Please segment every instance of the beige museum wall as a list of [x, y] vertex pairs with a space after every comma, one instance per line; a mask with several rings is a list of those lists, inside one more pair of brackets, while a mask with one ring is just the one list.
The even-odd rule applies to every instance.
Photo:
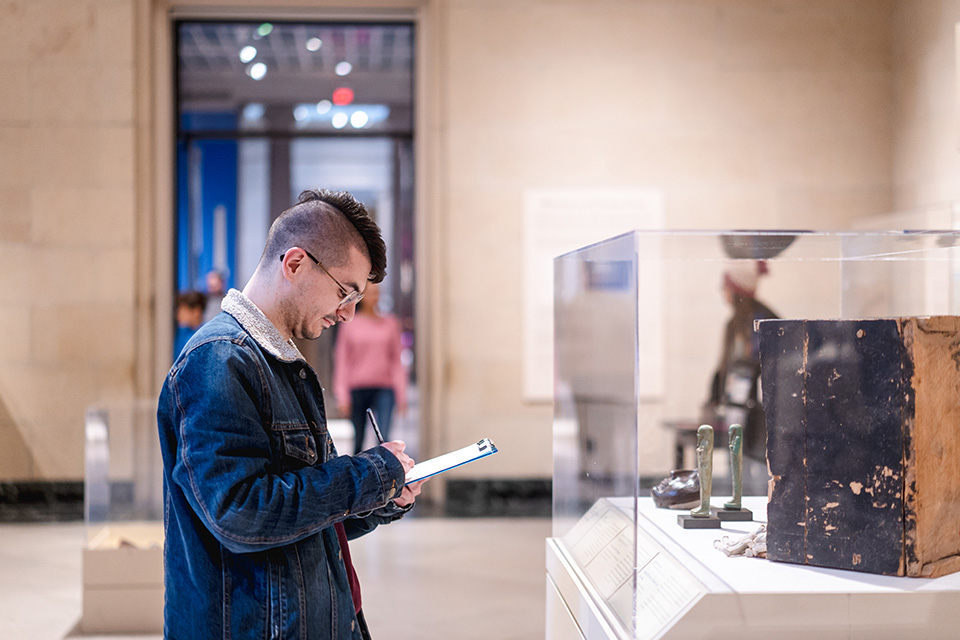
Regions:
[[[884, 1], [747, 1], [727, 2], [520, 0], [508, 3], [451, 0], [444, 3], [441, 102], [443, 106], [442, 245], [447, 305], [443, 314], [446, 356], [442, 392], [450, 444], [467, 440], [473, 434], [490, 435], [504, 452], [485, 464], [483, 473], [508, 476], [547, 476], [551, 468], [551, 407], [525, 404], [521, 395], [521, 315], [523, 295], [521, 237], [524, 189], [560, 187], [651, 187], [664, 192], [666, 228], [845, 228], [852, 218], [888, 209], [891, 205], [892, 3]], [[691, 412], [702, 402], [716, 348], [707, 354], [667, 354], [687, 360], [674, 366], [691, 371]], [[719, 293], [713, 305], [718, 329], [727, 313]], [[698, 320], [688, 313], [692, 331]]]
[[895, 210], [926, 209], [960, 200], [960, 128], [958, 124], [958, 64], [956, 23], [960, 22], [960, 0], [924, 0], [918, 2], [898, 1], [894, 14], [894, 58], [897, 71], [895, 89], [893, 178]]
[[[942, 134], [954, 106], [952, 93], [931, 91], [953, 73], [937, 12], [956, 12], [958, 2], [870, 0], [551, 0], [410, 0], [425, 32], [423, 143], [420, 247], [424, 254], [422, 315], [430, 318], [429, 445], [438, 449], [481, 434], [491, 436], [504, 451], [472, 473], [504, 478], [550, 476], [550, 406], [526, 404], [521, 397], [522, 199], [524, 189], [560, 187], [652, 187], [663, 191], [668, 228], [845, 228], [853, 218], [941, 196], [956, 159], [956, 133]], [[0, 363], [0, 480], [82, 477], [82, 418], [88, 404], [154, 391], [151, 344], [165, 337], [146, 316], [157, 291], [151, 263], [152, 221], [145, 203], [164, 201], [148, 189], [168, 168], [150, 152], [159, 92], [141, 39], [155, 32], [151, 20], [165, 4], [146, 0], [0, 0]], [[194, 0], [192, 6], [264, 6], [267, 13], [286, 3], [312, 7], [325, 3]], [[931, 69], [925, 37], [936, 34], [937, 64]], [[940, 130], [925, 121], [937, 112]]]
[[0, 479], [82, 478], [82, 423], [84, 408], [94, 400], [130, 396], [134, 393], [135, 328], [135, 238], [136, 228], [134, 176], [134, 4], [132, 0], [2, 0], [0, 8], [0, 282]]

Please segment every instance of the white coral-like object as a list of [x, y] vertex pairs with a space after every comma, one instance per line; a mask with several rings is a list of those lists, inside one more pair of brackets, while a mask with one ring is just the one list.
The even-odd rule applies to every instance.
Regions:
[[735, 540], [731, 540], [729, 536], [725, 536], [714, 542], [714, 546], [728, 556], [738, 556], [766, 558], [766, 525], [762, 524], [758, 529]]

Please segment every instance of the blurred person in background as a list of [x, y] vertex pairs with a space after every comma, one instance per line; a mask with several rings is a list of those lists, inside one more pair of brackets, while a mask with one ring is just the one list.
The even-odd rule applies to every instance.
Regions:
[[720, 359], [712, 379], [709, 399], [704, 408], [703, 422], [713, 425], [725, 438], [728, 426], [739, 423], [744, 429], [743, 455], [764, 462], [766, 453], [766, 433], [763, 410], [759, 398], [760, 384], [759, 336], [754, 330], [755, 321], [778, 317], [769, 307], [756, 298], [756, 294], [760, 278], [769, 272], [764, 260], [737, 260], [724, 272], [722, 285], [725, 299], [733, 311], [726, 324]]
[[226, 284], [223, 274], [219, 271], [215, 270], [211, 270], [205, 276], [206, 295], [208, 303], [203, 319], [205, 323], [220, 313], [222, 302], [226, 294]]
[[176, 314], [177, 328], [173, 355], [175, 360], [187, 342], [204, 322], [204, 314], [207, 303], [206, 298], [203, 293], [196, 291], [188, 291], [178, 294]]
[[401, 358], [402, 346], [400, 321], [393, 315], [382, 313], [379, 308], [380, 293], [378, 284], [370, 283], [358, 307], [358, 311], [352, 323], [339, 326], [334, 353], [334, 391], [341, 415], [350, 417], [355, 430], [354, 451], [361, 452], [366, 428], [366, 409], [372, 409], [384, 438], [388, 440], [394, 408], [402, 415], [407, 407], [406, 395], [409, 376]]

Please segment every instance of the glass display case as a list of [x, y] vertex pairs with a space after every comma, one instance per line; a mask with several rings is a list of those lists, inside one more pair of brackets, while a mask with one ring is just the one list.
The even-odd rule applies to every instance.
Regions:
[[[716, 540], [750, 535], [764, 522], [768, 481], [760, 372], [750, 367], [751, 338], [736, 334], [745, 314], [733, 302], [751, 289], [765, 311], [755, 305], [745, 321], [750, 326], [764, 315], [796, 319], [846, 319], [957, 314], [960, 309], [960, 232], [636, 231], [555, 258], [554, 315], [555, 398], [554, 409], [553, 536], [548, 542], [548, 638], [624, 638], [699, 637], [711, 629], [715, 637], [783, 637], [784, 624], [800, 633], [836, 634], [854, 629], [923, 630], [936, 609], [941, 624], [960, 615], [944, 604], [960, 590], [958, 574], [925, 582], [921, 590], [907, 578], [859, 575], [851, 580], [847, 572], [774, 563], [761, 559], [731, 558], [714, 549]], [[754, 429], [744, 435], [742, 484], [744, 505], [753, 509], [754, 521], [724, 523], [722, 529], [686, 531], [677, 523], [678, 510], [655, 507], [649, 492], [674, 470], [696, 468], [696, 428], [711, 423], [716, 437], [713, 459], [712, 504], [719, 505], [732, 493], [731, 454], [725, 435], [733, 423]], [[923, 607], [897, 605], [890, 597], [912, 596], [918, 605], [923, 593]]]
[[161, 633], [163, 601], [163, 539], [162, 466], [156, 422], [156, 399], [148, 399], [111, 402], [88, 407], [85, 417], [85, 519], [87, 538], [83, 551], [83, 615], [81, 626], [83, 633]]

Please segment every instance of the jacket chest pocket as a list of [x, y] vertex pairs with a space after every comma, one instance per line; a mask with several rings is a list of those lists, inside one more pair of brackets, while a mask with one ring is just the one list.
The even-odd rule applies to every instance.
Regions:
[[316, 437], [307, 424], [292, 425], [288, 424], [280, 426], [274, 425], [273, 429], [274, 437], [278, 442], [282, 457], [282, 466], [287, 469], [294, 469], [312, 465], [317, 462], [320, 451]]
[[282, 456], [282, 466], [286, 469], [295, 469], [324, 462], [336, 456], [332, 440], [326, 430], [315, 423], [308, 424], [302, 423], [273, 425], [272, 430]]

